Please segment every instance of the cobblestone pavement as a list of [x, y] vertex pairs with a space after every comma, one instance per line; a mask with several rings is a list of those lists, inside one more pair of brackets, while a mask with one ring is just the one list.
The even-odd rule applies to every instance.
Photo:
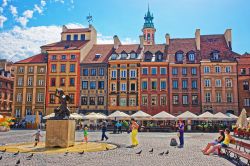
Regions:
[[[71, 153], [66, 156], [63, 154], [35, 154], [32, 160], [26, 160], [26, 158], [29, 154], [22, 153], [15, 157], [10, 153], [0, 154], [3, 158], [0, 161], [0, 165], [15, 165], [16, 161], [20, 158], [21, 164], [27, 166], [32, 165], [43, 166], [47, 165], [60, 166], [64, 165], [71, 166], [76, 165], [99, 166], [125, 166], [129, 165], [134, 166], [155, 166], [170, 165], [201, 166], [229, 166], [234, 164], [224, 158], [214, 155], [206, 156], [202, 154], [201, 150], [204, 145], [217, 137], [217, 134], [209, 133], [185, 133], [185, 147], [181, 149], [172, 147], [169, 146], [170, 139], [174, 137], [177, 138], [176, 133], [139, 133], [138, 136], [140, 145], [134, 149], [126, 148], [126, 146], [130, 145], [130, 135], [126, 133], [121, 134], [108, 134], [109, 138], [108, 142], [119, 145], [118, 149], [100, 152], [90, 152], [83, 155], [76, 153]], [[26, 142], [34, 141], [31, 136], [36, 132], [33, 130], [13, 130], [6, 133], [4, 132], [0, 133], [0, 144], [4, 144]], [[101, 133], [99, 132], [89, 132], [89, 141], [96, 141], [100, 139]], [[81, 140], [83, 136], [83, 132], [76, 132], [76, 140]], [[169, 150], [169, 154], [167, 155], [160, 156], [159, 153]], [[154, 147], [154, 151], [151, 155], [148, 151]], [[41, 134], [43, 135], [42, 141], [44, 141], [45, 134], [44, 130]], [[142, 149], [141, 155], [134, 154]]]

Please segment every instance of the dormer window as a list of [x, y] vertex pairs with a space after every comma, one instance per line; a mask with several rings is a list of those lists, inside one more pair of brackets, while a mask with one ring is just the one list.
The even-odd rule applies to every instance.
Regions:
[[163, 55], [160, 51], [156, 53], [156, 61], [162, 61], [163, 59]]
[[145, 55], [145, 61], [150, 62], [152, 58], [152, 53], [150, 52], [146, 52]]
[[97, 54], [96, 53], [95, 58], [100, 58], [101, 56], [101, 54]]
[[66, 38], [67, 41], [70, 41], [71, 39], [71, 35], [67, 35]]
[[213, 51], [211, 54], [211, 60], [219, 60], [220, 59], [219, 52], [220, 51]]
[[190, 62], [194, 62], [195, 60], [195, 53], [193, 52], [189, 52], [188, 55], [188, 59]]
[[183, 53], [184, 52], [180, 51], [176, 53], [176, 61], [179, 62], [183, 62]]
[[112, 54], [111, 56], [111, 60], [116, 60], [117, 56], [117, 54]]
[[121, 59], [126, 59], [127, 57], [127, 53], [123, 52], [122, 54], [121, 52]]
[[130, 55], [131, 60], [132, 59], [136, 59], [137, 58], [137, 54], [134, 52], [133, 51]]

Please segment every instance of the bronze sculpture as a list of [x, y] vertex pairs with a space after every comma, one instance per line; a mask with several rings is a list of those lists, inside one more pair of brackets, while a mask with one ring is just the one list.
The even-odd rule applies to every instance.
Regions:
[[65, 95], [64, 91], [62, 90], [64, 89], [58, 88], [57, 88], [55, 92], [55, 96], [59, 98], [59, 101], [61, 105], [58, 107], [54, 109], [55, 117], [54, 115], [53, 119], [69, 119], [70, 113], [70, 111], [68, 107], [67, 106], [67, 102], [71, 102], [72, 99], [71, 99], [69, 95]]

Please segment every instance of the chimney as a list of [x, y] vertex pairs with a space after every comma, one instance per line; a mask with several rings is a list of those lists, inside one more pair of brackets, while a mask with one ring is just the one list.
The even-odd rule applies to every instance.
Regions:
[[196, 49], [200, 51], [200, 29], [196, 29], [195, 34], [195, 35]]
[[228, 47], [232, 50], [232, 36], [231, 31], [233, 30], [230, 29], [226, 29], [225, 34], [224, 32], [224, 37], [226, 41]]
[[144, 36], [142, 35], [139, 36], [140, 42], [140, 48], [143, 48], [144, 44]]
[[64, 24], [62, 27], [62, 32], [66, 32], [67, 30], [67, 28]]
[[114, 48], [117, 49], [121, 44], [121, 43], [117, 35], [116, 34], [113, 38], [114, 40]]
[[165, 36], [166, 41], [166, 45], [169, 46], [170, 44], [170, 35], [167, 33]]

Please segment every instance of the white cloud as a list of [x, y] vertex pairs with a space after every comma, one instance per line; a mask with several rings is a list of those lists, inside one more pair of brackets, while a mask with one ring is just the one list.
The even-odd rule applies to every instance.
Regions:
[[0, 7], [0, 13], [3, 13], [3, 9], [4, 8]]
[[64, 0], [55, 0], [55, 2], [59, 2], [64, 4]]
[[2, 4], [2, 8], [3, 7], [7, 6], [8, 3], [6, 2], [9, 0], [3, 0]]
[[37, 5], [36, 3], [34, 6], [34, 11], [36, 11], [40, 14], [43, 12], [42, 8]]
[[40, 2], [42, 7], [44, 7], [46, 5], [46, 1], [45, 0], [41, 0], [41, 2]]
[[[0, 16], [0, 28], [3, 28], [4, 22], [8, 20], [7, 19], [5, 16], [1, 15]], [[0, 42], [3, 43], [5, 42]]]
[[33, 16], [34, 11], [30, 10], [27, 10], [23, 12], [23, 16], [27, 18], [32, 18]]
[[11, 5], [10, 6], [10, 10], [13, 16], [16, 17], [18, 13], [17, 10], [17, 8], [15, 6]]

